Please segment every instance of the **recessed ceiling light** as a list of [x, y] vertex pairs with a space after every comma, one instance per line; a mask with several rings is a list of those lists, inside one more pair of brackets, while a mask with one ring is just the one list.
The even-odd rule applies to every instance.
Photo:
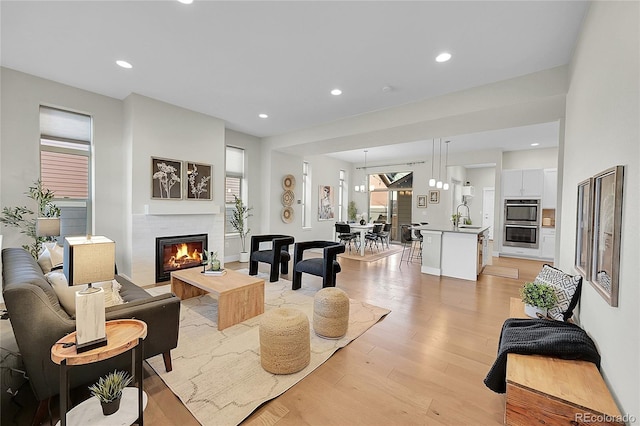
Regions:
[[177, 0], [181, 3], [186, 4], [192, 4], [193, 2], [193, 0]]
[[444, 52], [440, 54], [435, 58], [436, 62], [443, 63], [441, 62], [445, 62], [451, 59], [452, 55], [450, 53]]
[[262, 113], [261, 113], [257, 115], [259, 116], [257, 117], [264, 119], [268, 118], [268, 114]]
[[530, 146], [539, 146], [539, 143], [531, 143]]
[[116, 64], [123, 68], [130, 69], [132, 68], [132, 66], [129, 62], [122, 60], [118, 60], [117, 59]]
[[341, 90], [336, 88], [336, 89], [331, 90], [331, 92], [330, 93], [335, 96], [338, 96], [342, 94], [342, 91]]

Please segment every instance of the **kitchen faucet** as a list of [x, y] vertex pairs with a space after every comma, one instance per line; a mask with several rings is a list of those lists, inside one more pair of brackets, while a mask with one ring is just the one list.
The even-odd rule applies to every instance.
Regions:
[[[463, 202], [463, 203], [457, 206], [456, 210], [456, 214], [458, 217], [458, 223], [461, 223], [461, 218], [465, 217], [470, 220], [470, 213], [469, 208], [467, 205], [466, 201]], [[459, 209], [460, 211], [460, 207], [462, 207], [466, 208], [466, 216], [461, 215]], [[463, 224], [466, 222], [462, 222]]]

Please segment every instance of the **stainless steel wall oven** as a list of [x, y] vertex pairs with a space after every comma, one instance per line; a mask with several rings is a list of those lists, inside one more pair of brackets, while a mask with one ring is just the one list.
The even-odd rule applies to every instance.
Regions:
[[538, 249], [539, 245], [540, 219], [540, 200], [536, 199], [521, 199], [515, 200], [509, 199], [505, 201], [505, 216], [503, 239], [503, 246], [510, 246]]

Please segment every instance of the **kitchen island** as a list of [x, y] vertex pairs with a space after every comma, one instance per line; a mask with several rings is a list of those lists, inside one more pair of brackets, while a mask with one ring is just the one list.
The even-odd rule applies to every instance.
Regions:
[[439, 227], [431, 225], [413, 226], [414, 230], [420, 230], [423, 237], [422, 260], [421, 272], [434, 275], [441, 275], [468, 280], [476, 281], [478, 276], [491, 257], [488, 251], [488, 233], [489, 227], [463, 226], [455, 228], [452, 225], [448, 227]]

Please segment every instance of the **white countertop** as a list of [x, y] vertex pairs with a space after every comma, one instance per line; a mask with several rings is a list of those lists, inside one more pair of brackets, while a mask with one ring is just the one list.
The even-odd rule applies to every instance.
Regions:
[[489, 227], [483, 227], [471, 228], [462, 226], [454, 229], [452, 224], [448, 227], [437, 226], [433, 225], [421, 225], [419, 226], [412, 226], [413, 229], [428, 231], [441, 232], [445, 232], [465, 234], [477, 235], [482, 233], [489, 229]]

